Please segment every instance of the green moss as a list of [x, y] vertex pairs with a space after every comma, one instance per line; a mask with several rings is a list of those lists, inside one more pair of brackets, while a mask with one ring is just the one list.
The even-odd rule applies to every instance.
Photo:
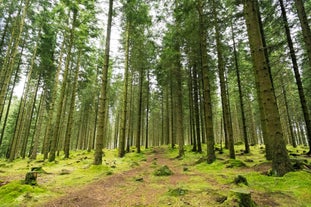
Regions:
[[156, 176], [169, 176], [173, 174], [173, 173], [169, 168], [169, 167], [165, 165], [163, 166], [162, 166], [159, 168], [155, 170], [153, 174]]
[[22, 181], [14, 181], [5, 185], [0, 188], [0, 201], [1, 205], [8, 206], [12, 206], [17, 205], [24, 202], [29, 202], [30, 200], [36, 202], [40, 196], [41, 195], [50, 193], [49, 191], [39, 186], [33, 186], [22, 184]]
[[185, 195], [188, 191], [188, 190], [181, 188], [177, 188], [175, 189], [170, 189], [168, 193], [169, 193], [170, 196], [176, 196], [174, 197], [178, 196], [182, 196]]

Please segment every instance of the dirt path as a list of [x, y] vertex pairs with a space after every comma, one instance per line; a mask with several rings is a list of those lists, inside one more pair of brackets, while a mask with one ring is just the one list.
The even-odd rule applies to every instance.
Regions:
[[[191, 176], [183, 173], [183, 168], [177, 160], [165, 158], [163, 149], [159, 148], [152, 154], [147, 156], [147, 160], [137, 167], [131, 170], [118, 174], [112, 175], [99, 181], [97, 181], [86, 186], [81, 189], [74, 190], [65, 196], [50, 202], [44, 206], [50, 207], [61, 206], [71, 207], [75, 206], [84, 207], [91, 207], [102, 206], [107, 207], [114, 206], [118, 207], [125, 206], [157, 206], [158, 200], [160, 196], [169, 191], [169, 186], [177, 186], [181, 182], [186, 182]], [[162, 166], [163, 165], [167, 165], [174, 173], [173, 175], [166, 177], [156, 177], [152, 175], [156, 167]]]

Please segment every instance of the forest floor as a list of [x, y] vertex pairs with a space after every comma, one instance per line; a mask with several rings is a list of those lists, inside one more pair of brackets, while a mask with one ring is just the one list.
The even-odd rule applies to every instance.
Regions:
[[[225, 202], [229, 191], [238, 188], [249, 188], [252, 198], [258, 206], [304, 206], [304, 203], [295, 202], [295, 196], [290, 193], [279, 191], [273, 192], [273, 190], [266, 192], [257, 191], [246, 186], [234, 184], [230, 171], [227, 176], [224, 170], [215, 174], [212, 170], [211, 173], [201, 172], [192, 166], [200, 163], [200, 160], [196, 163], [192, 161], [187, 163], [181, 161], [180, 159], [168, 157], [168, 152], [163, 148], [155, 148], [153, 152], [148, 154], [146, 160], [139, 166], [127, 171], [117, 174], [111, 176], [85, 186], [81, 189], [69, 191], [66, 195], [56, 200], [51, 201], [43, 205], [48, 207], [61, 206], [71, 207], [78, 206], [84, 207], [93, 206], [113, 206], [117, 207], [124, 206], [231, 206], [231, 204]], [[236, 174], [246, 174], [253, 171], [259, 172], [263, 174], [267, 172], [271, 167], [270, 163], [264, 163], [250, 168], [246, 166], [239, 166], [242, 162], [233, 163], [227, 168], [231, 168], [239, 167], [235, 169]], [[154, 172], [160, 166], [167, 166], [173, 173], [172, 175], [155, 177]], [[219, 180], [219, 176], [228, 181], [224, 183]], [[308, 199], [311, 200], [311, 191]]]
[[[251, 193], [252, 200], [259, 206], [311, 206], [311, 193], [310, 188], [311, 184], [310, 157], [294, 154], [292, 158], [302, 163], [303, 169], [298, 171], [288, 173], [283, 177], [275, 177], [266, 175], [271, 167], [271, 162], [265, 161], [261, 147], [252, 148], [252, 153], [246, 155], [242, 153], [237, 153], [237, 160], [228, 159], [228, 153], [217, 154], [217, 160], [212, 164], [207, 164], [203, 158], [205, 154], [191, 152], [191, 148], [187, 148], [186, 156], [182, 159], [176, 159], [178, 150], [172, 150], [165, 146], [144, 151], [142, 154], [132, 153], [128, 154], [121, 163], [120, 158], [104, 159], [103, 167], [77, 167], [72, 166], [86, 162], [87, 156], [82, 154], [74, 158], [64, 165], [69, 172], [64, 175], [59, 175], [57, 166], [61, 163], [42, 165], [52, 173], [43, 174], [38, 177], [38, 185], [26, 190], [27, 192], [18, 194], [13, 202], [1, 200], [1, 189], [11, 184], [4, 183], [0, 188], [0, 206], [12, 206], [81, 207], [95, 207], [99, 206], [108, 207], [149, 206], [233, 206], [230, 200], [231, 190], [241, 189]], [[168, 176], [156, 176], [155, 171], [166, 165], [173, 173]], [[235, 178], [240, 175], [244, 176], [247, 180], [247, 185], [234, 183]], [[21, 191], [20, 186], [16, 186], [10, 190]], [[130, 163], [129, 167], [122, 166], [123, 161], [128, 164]], [[100, 174], [89, 174], [100, 171]], [[0, 170], [0, 185], [1, 183], [1, 168]], [[69, 183], [68, 178], [74, 179]], [[77, 175], [73, 172], [77, 170]]]

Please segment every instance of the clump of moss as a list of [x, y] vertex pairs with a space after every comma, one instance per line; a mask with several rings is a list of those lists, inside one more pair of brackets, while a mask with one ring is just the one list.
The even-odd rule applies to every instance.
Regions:
[[0, 188], [0, 203], [5, 204], [9, 206], [16, 206], [26, 200], [32, 199], [36, 199], [37, 196], [43, 193], [47, 193], [46, 190], [45, 190], [38, 186], [25, 185], [22, 181], [14, 181], [5, 185]]
[[185, 195], [188, 191], [188, 190], [180, 188], [175, 188], [177, 189], [173, 189], [169, 190], [169, 195], [172, 196], [176, 196], [174, 197], [181, 196]]
[[247, 180], [244, 176], [240, 175], [239, 175], [234, 179], [234, 183], [238, 185], [239, 184], [241, 183], [247, 186], [248, 186], [248, 184]]
[[169, 176], [173, 174], [173, 173], [169, 168], [169, 167], [165, 165], [155, 170], [154, 173], [155, 176]]

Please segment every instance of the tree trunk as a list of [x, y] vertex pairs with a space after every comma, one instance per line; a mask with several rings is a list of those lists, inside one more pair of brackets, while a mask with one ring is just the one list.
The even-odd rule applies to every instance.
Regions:
[[104, 63], [102, 77], [102, 82], [101, 93], [99, 101], [99, 107], [97, 132], [94, 162], [95, 165], [99, 165], [102, 164], [103, 149], [104, 133], [105, 127], [104, 125], [107, 111], [106, 110], [107, 89], [109, 62], [110, 45], [111, 33], [112, 22], [113, 0], [109, 0], [109, 8], [108, 17], [107, 30], [106, 37], [105, 50]]
[[72, 49], [74, 42], [75, 34], [75, 30], [77, 14], [78, 11], [75, 9], [71, 12], [73, 12], [73, 16], [72, 25], [70, 32], [69, 42], [68, 47], [68, 51], [66, 59], [65, 67], [63, 77], [63, 81], [60, 93], [60, 97], [57, 109], [56, 118], [53, 134], [50, 141], [51, 143], [49, 157], [49, 162], [51, 162], [55, 160], [60, 131], [61, 119], [61, 117], [64, 105], [66, 87], [67, 87], [68, 76], [70, 63], [72, 58], [71, 59], [72, 53]]
[[10, 41], [10, 45], [12, 45], [12, 47], [9, 46], [2, 66], [0, 80], [1, 84], [0, 91], [0, 122], [2, 119], [2, 113], [5, 103], [5, 98], [7, 93], [9, 82], [10, 82], [13, 71], [15, 64], [16, 56], [18, 52], [18, 48], [24, 26], [25, 19], [27, 14], [28, 7], [30, 2], [30, 0], [26, 0], [21, 15], [19, 14], [20, 19], [18, 23], [20, 24], [16, 25], [15, 26], [16, 30], [13, 30], [13, 33]]
[[125, 153], [125, 149], [126, 131], [127, 116], [128, 94], [129, 74], [129, 50], [130, 28], [130, 24], [131, 23], [127, 22], [126, 32], [125, 49], [125, 59], [124, 84], [122, 102], [122, 107], [121, 124], [121, 128], [119, 142], [118, 156], [120, 157], [124, 157]]
[[243, 137], [245, 149], [244, 151], [245, 153], [249, 153], [250, 151], [249, 143], [248, 139], [247, 130], [245, 113], [243, 97], [241, 81], [239, 64], [238, 63], [238, 54], [236, 48], [235, 36], [234, 34], [233, 25], [231, 21], [231, 28], [232, 36], [234, 57], [235, 67], [237, 79], [239, 95], [239, 102], [241, 110], [242, 123], [243, 133]]
[[283, 136], [279, 114], [270, 73], [268, 66], [267, 58], [263, 49], [262, 34], [260, 30], [260, 25], [258, 17], [259, 12], [256, 5], [257, 1], [248, 1], [244, 0], [244, 12], [246, 21], [250, 47], [252, 56], [255, 76], [255, 78], [258, 83], [258, 96], [262, 101], [262, 110], [265, 115], [265, 119], [267, 130], [269, 137], [268, 137], [272, 142], [272, 151], [273, 155], [272, 162], [272, 166], [273, 174], [277, 176], [282, 176], [293, 169], [292, 168], [287, 152], [286, 147]]
[[221, 39], [218, 22], [216, 21], [218, 20], [215, 0], [213, 0], [213, 9], [214, 23], [216, 40], [216, 44], [218, 63], [218, 70], [220, 83], [221, 93], [221, 97], [222, 109], [224, 120], [224, 126], [225, 136], [227, 137], [230, 157], [231, 159], [235, 159], [234, 142], [233, 137], [233, 133], [230, 109], [229, 105], [230, 105], [228, 96], [226, 95], [228, 94], [227, 90], [225, 74], [225, 69], [223, 56]]
[[64, 146], [64, 150], [65, 158], [69, 158], [70, 146], [71, 137], [73, 124], [73, 117], [75, 109], [75, 101], [77, 89], [78, 82], [78, 78], [80, 66], [81, 52], [82, 51], [79, 51], [76, 69], [75, 70], [74, 80], [71, 92], [70, 105], [68, 117], [68, 120], [66, 130]]
[[141, 128], [142, 122], [142, 117], [143, 111], [142, 113], [143, 91], [143, 87], [144, 75], [143, 68], [140, 68], [139, 71], [139, 91], [138, 104], [138, 108], [137, 125], [136, 143], [136, 147], [137, 153], [140, 153], [141, 151], [141, 147], [140, 149], [141, 143], [141, 136], [142, 126]]
[[[284, 27], [286, 34], [288, 46], [290, 50], [290, 54], [294, 72], [299, 95], [300, 99], [300, 101], [303, 113], [306, 126], [307, 134], [307, 135], [309, 142], [310, 149], [309, 154], [311, 153], [311, 125], [311, 121], [309, 111], [307, 107], [307, 104], [304, 91], [302, 82], [301, 77], [299, 71], [297, 60], [293, 43], [290, 32], [290, 28], [289, 28], [287, 16], [283, 0], [279, 0], [281, 9]], [[295, 142], [293, 142], [294, 147], [295, 146]], [[293, 140], [293, 135], [292, 138]]]
[[206, 42], [207, 34], [205, 20], [205, 16], [203, 12], [203, 1], [199, 0], [198, 5], [199, 20], [200, 42], [200, 61], [202, 73], [203, 81], [203, 96], [205, 120], [205, 131], [207, 147], [207, 162], [210, 163], [214, 162], [216, 158], [214, 147], [215, 142], [214, 140], [213, 117], [212, 105], [211, 94], [210, 78], [208, 73], [209, 69], [208, 67], [207, 44], [207, 40]]
[[[294, 0], [297, 11], [301, 26], [302, 30], [303, 38], [305, 43], [305, 47], [307, 52], [307, 54], [309, 61], [309, 65], [311, 68], [311, 30], [309, 24], [307, 15], [305, 11], [303, 0]], [[309, 143], [309, 147], [311, 145], [310, 142], [310, 137], [308, 139]]]

